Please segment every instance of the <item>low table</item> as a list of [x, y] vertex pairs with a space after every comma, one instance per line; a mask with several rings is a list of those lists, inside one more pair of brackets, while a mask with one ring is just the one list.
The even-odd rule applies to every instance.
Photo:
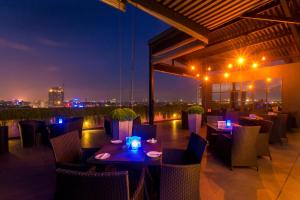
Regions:
[[[125, 144], [124, 143], [120, 144], [106, 144], [90, 158], [86, 161], [90, 164], [97, 165], [121, 165], [126, 164], [126, 165], [130, 164], [135, 165], [160, 165], [162, 160], [162, 156], [161, 156], [157, 158], [151, 158], [146, 155], [147, 152], [152, 151], [157, 151], [162, 152], [162, 147], [160, 143], [159, 142], [154, 144], [145, 142], [146, 141], [142, 141], [142, 147], [138, 150], [129, 150], [127, 149]], [[110, 153], [110, 157], [106, 159], [101, 160], [99, 159], [95, 159], [95, 155], [96, 155], [102, 153]]]
[[218, 128], [217, 123], [207, 123], [207, 136], [206, 138], [209, 144], [209, 148], [212, 149], [215, 147], [215, 143], [217, 138], [219, 134], [231, 134], [232, 130], [232, 127]]

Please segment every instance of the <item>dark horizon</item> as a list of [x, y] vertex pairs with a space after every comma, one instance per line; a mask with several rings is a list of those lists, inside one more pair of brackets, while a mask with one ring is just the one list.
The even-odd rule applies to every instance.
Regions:
[[[148, 97], [148, 40], [169, 27], [165, 24], [143, 12], [130, 6], [124, 14], [102, 3], [95, 0], [88, 1], [70, 0], [61, 1], [55, 0], [38, 1], [34, 0], [24, 1], [19, 0], [8, 2], [2, 0], [0, 4], [0, 24], [2, 28], [0, 32], [0, 71], [2, 75], [0, 87], [0, 100], [18, 99], [31, 100], [46, 100], [48, 96], [47, 90], [51, 87], [64, 85], [66, 99], [76, 98], [92, 100], [103, 100], [111, 98], [119, 99], [119, 63], [122, 62], [122, 100], [127, 101], [130, 95], [130, 77], [132, 37], [132, 21], [134, 15], [136, 22], [135, 40], [136, 44], [134, 91], [135, 100], [140, 101]], [[197, 81], [181, 77], [155, 73], [155, 98], [171, 101], [182, 99], [186, 101], [196, 101]], [[120, 61], [120, 46], [122, 46], [122, 61]], [[122, 43], [120, 44], [120, 34]], [[122, 26], [117, 25], [121, 22]]]

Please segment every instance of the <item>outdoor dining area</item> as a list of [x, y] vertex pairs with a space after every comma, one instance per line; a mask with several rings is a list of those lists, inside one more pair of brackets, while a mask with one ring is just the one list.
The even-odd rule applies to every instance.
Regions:
[[[103, 130], [82, 130], [82, 126], [72, 126], [79, 118], [58, 118], [55, 126], [61, 125], [66, 128], [56, 129], [56, 135], [51, 136], [51, 129], [47, 127], [49, 143], [43, 143], [43, 129], [35, 129], [35, 142], [25, 145], [23, 139], [10, 141], [10, 154], [4, 154], [0, 159], [6, 172], [15, 168], [18, 178], [13, 178], [7, 183], [19, 185], [16, 195], [28, 195], [32, 192], [41, 195], [40, 198], [47, 199], [189, 199], [218, 199], [222, 198], [239, 199], [245, 194], [250, 195], [246, 199], [274, 199], [278, 194], [283, 199], [289, 199], [298, 194], [288, 183], [294, 179], [297, 187], [297, 171], [299, 163], [294, 159], [299, 148], [300, 140], [298, 132], [287, 132], [287, 119], [286, 114], [258, 115], [227, 111], [224, 116], [205, 112], [201, 106], [195, 105], [184, 110], [181, 120], [175, 120], [164, 122], [158, 122], [153, 125], [142, 123], [140, 117], [128, 108], [117, 108], [105, 117]], [[24, 121], [20, 121], [21, 134], [30, 136], [38, 121], [32, 120], [24, 130]], [[30, 181], [35, 183], [44, 180], [41, 184], [43, 188], [39, 193], [33, 188], [28, 188]], [[14, 159], [14, 155], [29, 162], [31, 166], [27, 166]], [[5, 192], [1, 190], [4, 196], [11, 196], [12, 192]], [[229, 190], [231, 184], [237, 189]], [[21, 173], [17, 172], [22, 168], [26, 170]], [[257, 194], [258, 188], [262, 188], [261, 193]], [[246, 189], [247, 184], [251, 189]], [[6, 186], [7, 191], [12, 191]]]

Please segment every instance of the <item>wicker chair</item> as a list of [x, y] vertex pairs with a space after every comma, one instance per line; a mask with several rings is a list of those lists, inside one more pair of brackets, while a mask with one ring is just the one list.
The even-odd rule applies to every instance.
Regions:
[[130, 193], [130, 188], [133, 187], [129, 182], [128, 171], [108, 172], [104, 172], [100, 173], [94, 172], [81, 172], [62, 169], [56, 169], [56, 190], [55, 199], [62, 200], [85, 200], [83, 199], [92, 200], [130, 200], [128, 199], [137, 200], [142, 200], [144, 197], [144, 186], [145, 170], [143, 169], [139, 176], [139, 180], [132, 193]]
[[182, 111], [181, 114], [181, 121], [182, 129], [188, 129], [189, 128], [188, 125], [188, 113], [186, 111]]
[[156, 138], [156, 133], [157, 127], [156, 125], [142, 124], [141, 125], [137, 125], [133, 126], [132, 136], [133, 134], [133, 136], [137, 136], [141, 137], [142, 140], [148, 140], [146, 139]]
[[29, 148], [35, 146], [37, 143], [38, 138], [37, 131], [37, 127], [34, 121], [28, 120], [24, 121], [20, 121], [19, 123], [19, 127], [21, 139], [21, 143], [23, 148]]
[[200, 176], [200, 164], [206, 145], [206, 141], [200, 136], [192, 132], [189, 142], [188, 146], [186, 150], [172, 149], [164, 149], [163, 156], [163, 163], [161, 167], [160, 188], [160, 199], [163, 200], [181, 200], [185, 199], [194, 200], [199, 200], [200, 196], [199, 188]]
[[271, 154], [269, 148], [269, 140], [270, 134], [272, 130], [273, 124], [273, 122], [268, 120], [259, 120], [258, 122], [260, 126], [261, 126], [260, 131], [257, 137], [257, 142], [256, 146], [257, 152], [257, 156], [269, 156], [270, 160], [272, 160]]
[[51, 139], [52, 148], [53, 150], [56, 162], [56, 167], [58, 168], [62, 168], [82, 171], [86, 171], [90, 168], [85, 162], [88, 158], [94, 154], [99, 148], [82, 149], [78, 131], [73, 131], [68, 133], [67, 133], [57, 137]]
[[110, 117], [108, 116], [104, 116], [104, 128], [105, 132], [107, 135], [112, 137], [112, 121]]
[[259, 133], [260, 126], [234, 126], [232, 135], [224, 134], [220, 134], [217, 140], [218, 152], [221, 157], [230, 164], [231, 168], [236, 167], [256, 167], [258, 171], [257, 158], [257, 153], [256, 149], [257, 137]]
[[207, 115], [206, 119], [207, 123], [214, 123], [218, 121], [223, 121], [224, 120], [223, 116], [209, 115]]

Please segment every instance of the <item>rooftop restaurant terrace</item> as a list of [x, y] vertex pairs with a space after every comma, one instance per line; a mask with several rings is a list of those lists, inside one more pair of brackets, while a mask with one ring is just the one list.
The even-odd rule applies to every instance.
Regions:
[[[237, 199], [286, 200], [299, 199], [300, 177], [300, 136], [299, 131], [300, 115], [300, 85], [298, 79], [300, 75], [300, 0], [245, 0], [241, 1], [203, 0], [101, 0], [124, 13], [129, 3], [166, 23], [172, 27], [148, 41], [149, 49], [149, 63], [145, 64], [149, 69], [149, 93], [148, 106], [143, 110], [147, 112], [148, 117], [141, 116], [136, 110], [122, 107], [111, 109], [109, 113], [91, 113], [100, 117], [95, 120], [101, 121], [101, 127], [91, 130], [83, 130], [85, 124], [83, 115], [79, 113], [52, 112], [48, 116], [41, 110], [38, 116], [45, 115], [46, 119], [28, 116], [15, 119], [15, 126], [19, 131], [19, 136], [9, 139], [8, 134], [9, 130], [5, 123], [0, 128], [0, 199], [102, 199], [106, 200], [149, 199], [176, 200], [220, 199], [231, 200]], [[177, 107], [176, 113], [167, 109], [168, 121], [161, 122], [155, 121], [155, 114], [161, 109], [155, 101], [155, 73], [164, 73], [194, 79], [199, 82], [198, 93], [199, 102], [195, 105]]]
[[[270, 149], [272, 156], [272, 161], [267, 157], [258, 159], [259, 172], [252, 168], [235, 168], [232, 170], [210, 150], [206, 151], [201, 162], [200, 177], [200, 183], [199, 188], [201, 199], [207, 199], [211, 200], [218, 199], [243, 199], [248, 200], [257, 199], [268, 200], [279, 199], [283, 200], [288, 199], [297, 199], [299, 195], [300, 177], [300, 161], [299, 157], [300, 147], [300, 133], [288, 133], [289, 140], [288, 144], [276, 144], [270, 145]], [[10, 153], [0, 155], [1, 170], [0, 177], [0, 186], [1, 199], [54, 199], [56, 183], [55, 172], [55, 160], [51, 148], [43, 146], [39, 146], [30, 148], [22, 148], [20, 140], [15, 139], [9, 141]], [[182, 149], [186, 148], [190, 134], [188, 130], [182, 129], [180, 120], [157, 123], [157, 139], [162, 142], [162, 148], [175, 148]], [[109, 143], [109, 139], [104, 130], [87, 130], [82, 133], [81, 146], [85, 148], [94, 148]], [[206, 129], [204, 126], [200, 132], [201, 136], [206, 137]], [[100, 188], [94, 192], [100, 192]]]

